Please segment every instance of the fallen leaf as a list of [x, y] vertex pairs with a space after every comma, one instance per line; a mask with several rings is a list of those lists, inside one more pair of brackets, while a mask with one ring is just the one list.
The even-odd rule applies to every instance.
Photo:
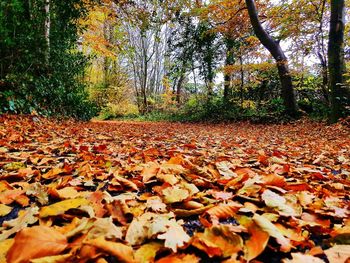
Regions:
[[105, 240], [103, 237], [98, 237], [100, 238], [85, 241], [84, 244], [90, 245], [95, 247], [101, 250], [102, 251], [107, 253], [116, 257], [119, 262], [131, 263], [135, 262], [133, 249], [130, 247], [121, 243], [114, 242]]
[[341, 262], [348, 263], [350, 256], [350, 245], [336, 245], [324, 251], [330, 263], [336, 263]]
[[218, 226], [214, 226], [210, 228], [205, 229], [204, 233], [196, 233], [196, 234], [191, 242], [192, 245], [203, 251], [208, 254], [209, 257], [219, 256], [220, 257], [227, 257], [237, 253], [243, 249], [243, 240], [240, 236], [235, 233], [231, 231], [229, 226], [222, 225]]
[[66, 248], [68, 244], [65, 236], [51, 228], [44, 226], [35, 226], [30, 228], [26, 228], [22, 230], [15, 236], [13, 244], [8, 252], [6, 257], [8, 263], [23, 263], [27, 262], [32, 259], [48, 256], [58, 255], [60, 253]]
[[2, 217], [8, 214], [12, 211], [12, 208], [9, 206], [2, 204], [0, 204], [0, 217]]
[[39, 217], [43, 218], [51, 216], [55, 216], [63, 214], [70, 209], [77, 208], [84, 205], [88, 205], [89, 203], [87, 199], [83, 198], [77, 198], [73, 199], [69, 199], [55, 203], [49, 206], [42, 207], [39, 213]]
[[160, 259], [155, 262], [157, 263], [197, 263], [199, 262], [199, 258], [196, 256], [192, 254], [173, 254], [175, 255], [170, 255], [166, 257]]
[[135, 252], [135, 260], [140, 263], [143, 263], [154, 262], [154, 260], [158, 251], [162, 249], [163, 245], [160, 243], [155, 242], [151, 242], [143, 245]]
[[190, 237], [184, 230], [175, 220], [170, 220], [171, 223], [165, 233], [157, 236], [159, 239], [163, 239], [166, 241], [165, 242], [164, 246], [168, 248], [172, 249], [172, 251], [177, 252], [177, 248], [183, 247], [190, 239]]
[[253, 219], [256, 224], [264, 231], [268, 233], [268, 234], [273, 237], [277, 239], [276, 240], [281, 246], [281, 250], [285, 252], [289, 252], [290, 251], [292, 247], [289, 240], [282, 235], [276, 226], [263, 216], [256, 214], [254, 214]]
[[65, 254], [63, 255], [51, 256], [34, 259], [30, 260], [31, 263], [63, 263], [70, 262], [68, 261], [72, 258], [72, 254]]

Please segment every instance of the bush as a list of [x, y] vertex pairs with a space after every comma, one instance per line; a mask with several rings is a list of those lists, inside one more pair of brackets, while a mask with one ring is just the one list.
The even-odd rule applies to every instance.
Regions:
[[108, 120], [117, 118], [128, 117], [135, 117], [139, 114], [137, 106], [130, 103], [126, 101], [124, 101], [124, 102], [120, 104], [116, 104], [108, 103], [101, 111], [98, 117], [99, 119], [104, 120]]

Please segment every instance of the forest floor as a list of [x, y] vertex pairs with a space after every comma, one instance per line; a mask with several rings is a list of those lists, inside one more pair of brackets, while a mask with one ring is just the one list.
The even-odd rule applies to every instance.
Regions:
[[32, 116], [0, 115], [0, 262], [45, 262], [110, 262], [304, 262], [350, 262], [350, 224], [349, 213], [350, 195], [350, 129], [343, 124], [328, 125], [305, 120], [283, 125], [254, 125], [247, 123], [225, 124], [188, 124], [157, 122], [88, 122], [60, 121]]

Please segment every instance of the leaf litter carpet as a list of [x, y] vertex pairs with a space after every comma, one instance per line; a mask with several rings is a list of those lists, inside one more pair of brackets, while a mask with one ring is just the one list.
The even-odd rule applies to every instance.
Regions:
[[350, 131], [344, 124], [326, 125], [303, 120], [289, 125], [254, 125], [247, 123], [209, 125], [201, 124], [114, 122], [88, 122], [60, 121], [30, 116], [0, 115], [0, 262], [159, 262], [256, 262], [326, 262], [335, 263], [350, 262], [350, 222], [349, 218], [350, 158]]

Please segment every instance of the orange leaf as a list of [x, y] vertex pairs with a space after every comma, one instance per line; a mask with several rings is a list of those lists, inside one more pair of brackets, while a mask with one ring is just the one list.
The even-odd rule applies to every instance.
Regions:
[[15, 201], [17, 197], [18, 197], [25, 192], [24, 191], [19, 189], [16, 189], [12, 190], [6, 190], [0, 193], [0, 203], [5, 204], [5, 205], [10, 204], [14, 201]]
[[159, 259], [161, 260], [156, 261], [156, 263], [194, 263], [199, 262], [199, 258], [194, 255], [190, 254], [187, 255], [183, 254], [173, 254], [175, 255], [170, 255], [166, 257]]
[[249, 261], [255, 258], [261, 254], [265, 249], [267, 245], [269, 238], [269, 234], [264, 231], [254, 223], [248, 227], [248, 231], [250, 235], [249, 239], [245, 244], [247, 251], [247, 253], [245, 257], [247, 261]]
[[145, 183], [149, 181], [151, 178], [156, 176], [160, 168], [158, 164], [156, 163], [149, 163], [149, 165], [142, 170], [141, 175], [143, 179], [142, 181]]
[[7, 263], [22, 263], [27, 262], [32, 259], [48, 256], [58, 255], [68, 246], [66, 237], [59, 232], [53, 229], [46, 226], [36, 226], [24, 229], [17, 234], [14, 239], [14, 243], [10, 249], [7, 254]]
[[95, 247], [103, 251], [116, 257], [119, 261], [119, 262], [123, 262], [127, 263], [130, 262], [135, 262], [134, 257], [133, 249], [130, 247], [121, 243], [114, 242], [105, 240], [104, 237], [99, 237], [99, 238], [91, 240], [84, 242], [84, 244], [90, 245]]
[[[217, 223], [221, 219], [226, 219], [235, 215], [238, 210], [242, 207], [242, 205], [238, 203], [231, 203], [229, 204], [221, 204], [217, 206], [211, 208], [207, 210], [204, 214], [204, 216], [208, 214], [213, 224]], [[206, 227], [211, 226], [211, 223], [207, 222], [204, 218], [205, 217], [201, 217], [201, 221]]]
[[263, 179], [265, 183], [265, 185], [269, 185], [273, 186], [282, 187], [286, 184], [285, 179], [284, 177], [276, 174], [270, 174], [266, 176], [265, 175]]

